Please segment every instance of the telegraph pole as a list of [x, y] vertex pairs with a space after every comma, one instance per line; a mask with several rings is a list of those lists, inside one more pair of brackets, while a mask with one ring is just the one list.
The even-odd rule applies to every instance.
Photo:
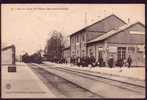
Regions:
[[85, 18], [85, 22], [84, 20], [85, 27], [87, 24], [87, 12], [85, 12], [85, 17], [84, 15]]

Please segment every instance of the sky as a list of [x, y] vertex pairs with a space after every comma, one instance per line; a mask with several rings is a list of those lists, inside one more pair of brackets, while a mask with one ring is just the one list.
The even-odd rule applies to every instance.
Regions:
[[143, 4], [2, 4], [1, 14], [2, 18], [2, 36], [1, 34], [2, 40], [2, 44], [9, 45], [14, 44], [16, 47], [16, 54], [19, 55], [25, 53], [23, 52], [27, 52], [30, 54], [34, 53], [40, 49], [44, 49], [47, 40], [51, 35], [52, 32], [56, 30], [57, 31], [62, 32], [65, 37], [69, 37], [69, 35], [81, 29], [82, 28], [102, 19], [112, 14], [114, 14], [126, 22], [130, 19], [130, 23], [134, 23], [138, 21], [139, 21], [144, 24], [145, 24], [145, 5]]

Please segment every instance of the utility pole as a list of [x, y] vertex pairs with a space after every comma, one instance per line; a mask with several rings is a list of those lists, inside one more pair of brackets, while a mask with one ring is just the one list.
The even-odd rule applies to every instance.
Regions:
[[84, 22], [85, 26], [87, 26], [87, 12], [85, 12], [85, 16], [83, 17], [85, 17], [85, 21]]
[[[85, 23], [84, 24], [85, 24], [85, 26], [87, 26], [87, 12], [85, 12]], [[80, 56], [81, 56], [81, 52], [83, 52], [81, 51], [81, 43], [80, 43]], [[87, 49], [85, 51], [87, 56]], [[84, 37], [86, 37], [84, 36]], [[86, 40], [86, 39], [85, 40]], [[81, 41], [80, 41], [81, 42]]]

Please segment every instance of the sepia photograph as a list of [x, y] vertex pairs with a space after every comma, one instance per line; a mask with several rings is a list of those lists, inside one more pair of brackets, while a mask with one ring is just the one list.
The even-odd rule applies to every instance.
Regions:
[[141, 98], [145, 98], [145, 4], [2, 4], [1, 7], [1, 98], [73, 98]]

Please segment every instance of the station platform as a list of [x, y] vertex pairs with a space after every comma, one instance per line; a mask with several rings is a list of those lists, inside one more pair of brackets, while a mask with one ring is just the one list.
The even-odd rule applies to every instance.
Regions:
[[8, 66], [6, 65], [2, 65], [1, 68], [1, 79], [2, 77], [1, 81], [2, 85], [1, 86], [1, 97], [4, 98], [56, 98], [55, 96], [43, 83], [32, 71], [25, 63], [16, 63], [16, 72], [8, 72]]
[[[145, 81], [145, 67], [130, 67], [132, 68], [125, 67], [119, 68], [121, 67], [112, 67], [114, 68], [106, 67], [98, 67], [100, 66], [92, 67], [83, 67], [70, 64], [57, 64], [53, 63], [58, 66], [70, 68], [70, 67], [76, 69], [88, 71], [96, 73], [100, 73], [105, 74], [112, 76], [118, 76], [130, 78], [140, 80]], [[43, 63], [49, 64], [52, 62], [45, 62]]]

